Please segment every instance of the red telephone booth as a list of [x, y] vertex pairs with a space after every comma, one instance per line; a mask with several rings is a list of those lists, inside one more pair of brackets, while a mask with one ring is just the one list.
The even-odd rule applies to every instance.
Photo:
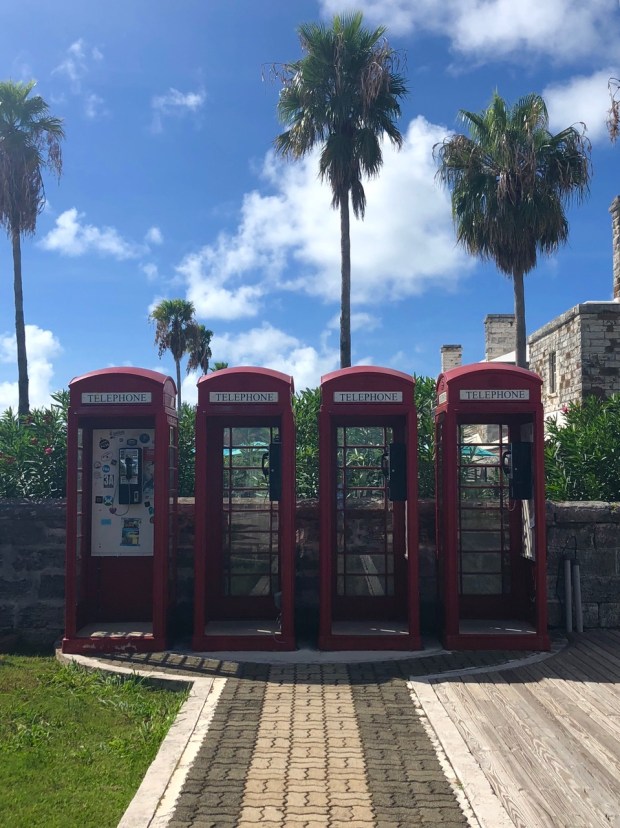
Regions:
[[163, 650], [166, 646], [169, 615], [173, 602], [176, 544], [177, 460], [178, 434], [175, 402], [176, 388], [172, 379], [153, 371], [134, 368], [109, 368], [88, 373], [71, 381], [68, 419], [67, 486], [66, 614], [63, 652], [72, 653]]
[[452, 369], [438, 376], [436, 419], [436, 517], [440, 596], [444, 646], [451, 649], [548, 649], [546, 590], [546, 545], [543, 431], [544, 427], [540, 377], [529, 370], [498, 363], [482, 363]]
[[321, 522], [320, 543], [320, 564], [321, 582], [319, 647], [328, 650], [408, 650], [420, 648], [418, 580], [417, 463], [417, 428], [413, 377], [390, 369], [370, 367], [354, 367], [333, 372], [322, 378], [319, 424], [320, 470], [319, 490]]
[[295, 433], [292, 410], [293, 378], [272, 370], [249, 367], [219, 370], [199, 380], [196, 427], [195, 544], [195, 622], [193, 645], [195, 650], [289, 650], [295, 648], [293, 611], [294, 599], [295, 495]]

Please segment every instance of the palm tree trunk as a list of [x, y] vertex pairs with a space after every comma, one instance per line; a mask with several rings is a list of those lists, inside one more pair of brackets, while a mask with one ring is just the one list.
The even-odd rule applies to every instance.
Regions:
[[518, 367], [528, 368], [528, 363], [526, 351], [526, 329], [525, 310], [524, 287], [524, 277], [522, 272], [513, 273], [514, 299], [515, 327], [515, 362]]
[[22, 278], [22, 268], [20, 234], [15, 228], [12, 232], [12, 242], [14, 273], [15, 328], [16, 334], [18, 377], [18, 416], [27, 416], [29, 412], [29, 387], [25, 333]]
[[181, 395], [181, 374], [180, 359], [175, 359], [176, 370], [177, 390], [177, 410], [180, 415], [182, 402]]
[[350, 312], [351, 278], [350, 239], [349, 195], [348, 190], [340, 200], [341, 236], [341, 306], [340, 329], [340, 368], [346, 368], [351, 366], [351, 325]]

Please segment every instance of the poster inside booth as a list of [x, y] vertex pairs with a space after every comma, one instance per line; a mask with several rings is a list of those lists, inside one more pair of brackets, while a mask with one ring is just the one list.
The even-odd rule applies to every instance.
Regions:
[[154, 547], [154, 462], [155, 454], [154, 429], [143, 428], [93, 429], [92, 464], [92, 508], [91, 553], [93, 557], [132, 556], [152, 556]]

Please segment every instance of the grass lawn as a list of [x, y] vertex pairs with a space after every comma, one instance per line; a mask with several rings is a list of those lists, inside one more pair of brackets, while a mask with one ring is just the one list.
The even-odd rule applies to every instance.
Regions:
[[115, 674], [90, 673], [73, 666], [63, 666], [51, 657], [0, 655], [0, 825], [9, 828], [113, 828], [118, 822], [138, 787], [162, 740], [186, 697], [184, 693], [149, 689], [138, 680], [121, 681]]

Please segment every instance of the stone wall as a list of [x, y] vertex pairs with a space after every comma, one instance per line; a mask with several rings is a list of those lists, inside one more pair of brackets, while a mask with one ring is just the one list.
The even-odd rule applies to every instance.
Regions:
[[485, 329], [485, 360], [490, 361], [515, 351], [515, 318], [514, 314], [490, 314], [485, 317], [484, 323]]
[[600, 502], [579, 502], [555, 503], [547, 502], [547, 559], [549, 622], [551, 626], [562, 626], [564, 622], [564, 557], [576, 559], [580, 566], [580, 572], [584, 627], [620, 627], [620, 504], [611, 504]]
[[[34, 644], [49, 646], [62, 635], [64, 624], [64, 586], [65, 510], [63, 501], [52, 501], [39, 504], [0, 502], [0, 652], [7, 639], [17, 635]], [[548, 593], [550, 625], [563, 625], [563, 557], [576, 555], [580, 563], [585, 626], [595, 627], [620, 627], [620, 504], [592, 503], [547, 503], [548, 544]], [[316, 628], [319, 585], [319, 526], [317, 501], [299, 503], [297, 514], [296, 595], [299, 624]], [[178, 633], [187, 637], [192, 627], [193, 587], [193, 499], [180, 501], [176, 620]], [[432, 631], [435, 617], [437, 588], [435, 558], [434, 502], [420, 500], [420, 597], [422, 624], [425, 631]]]
[[[530, 368], [543, 378], [542, 399], [546, 416], [556, 416], [567, 403], [581, 400], [590, 393], [602, 398], [620, 392], [620, 302], [588, 302], [574, 307], [532, 334], [529, 339]], [[556, 363], [556, 390], [551, 392], [550, 375], [550, 357], [554, 352]]]
[[42, 503], [13, 503], [0, 501], [0, 639], [17, 633], [33, 644], [49, 645], [63, 633], [64, 622], [65, 505], [63, 501], [49, 501]]

